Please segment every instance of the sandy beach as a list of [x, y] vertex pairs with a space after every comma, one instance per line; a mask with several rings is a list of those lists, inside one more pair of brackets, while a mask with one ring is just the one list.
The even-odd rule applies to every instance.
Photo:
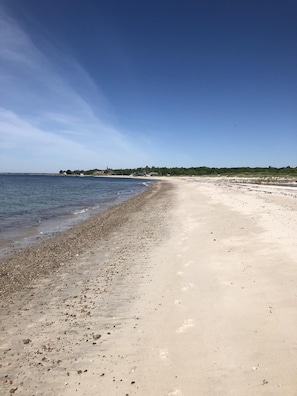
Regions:
[[38, 245], [23, 250], [0, 262], [0, 395], [47, 396], [71, 395], [122, 396], [143, 395], [150, 396], [297, 395], [297, 389], [297, 289], [296, 278], [297, 188], [239, 183], [224, 178], [204, 179], [194, 178], [169, 178], [153, 185], [144, 193], [74, 228]]

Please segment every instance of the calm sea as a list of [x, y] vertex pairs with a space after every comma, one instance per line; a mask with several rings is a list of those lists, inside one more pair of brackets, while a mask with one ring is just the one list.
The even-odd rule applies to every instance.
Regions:
[[120, 203], [143, 191], [150, 182], [144, 179], [124, 178], [89, 177], [34, 175], [24, 175], [0, 174], [0, 256], [7, 254], [12, 250], [34, 243], [37, 239], [49, 237], [54, 233], [63, 231], [94, 214], [101, 212], [116, 204]]

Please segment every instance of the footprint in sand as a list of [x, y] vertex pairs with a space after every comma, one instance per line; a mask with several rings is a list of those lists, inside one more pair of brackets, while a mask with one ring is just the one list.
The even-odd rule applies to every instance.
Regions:
[[190, 283], [188, 284], [181, 288], [183, 289], [180, 290], [184, 291], [187, 291], [195, 286], [193, 283]]
[[183, 396], [182, 392], [178, 389], [176, 389], [171, 391], [166, 395], [169, 396]]
[[187, 240], [188, 239], [188, 235], [187, 237], [186, 233], [183, 232], [179, 234], [182, 241]]
[[167, 349], [160, 349], [159, 354], [160, 359], [163, 360], [167, 360], [169, 357], [169, 353]]
[[189, 328], [194, 326], [194, 322], [193, 319], [188, 319], [186, 320], [185, 320], [183, 325], [176, 330], [177, 333], [181, 333], [185, 331]]

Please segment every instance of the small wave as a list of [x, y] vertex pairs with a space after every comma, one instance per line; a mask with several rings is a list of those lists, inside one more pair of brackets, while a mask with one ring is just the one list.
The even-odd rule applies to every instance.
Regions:
[[88, 211], [88, 209], [80, 209], [82, 210], [77, 210], [72, 213], [75, 215], [77, 215], [82, 214]]

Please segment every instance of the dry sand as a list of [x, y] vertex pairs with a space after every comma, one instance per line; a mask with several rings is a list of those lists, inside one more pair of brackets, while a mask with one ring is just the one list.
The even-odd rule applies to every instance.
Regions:
[[180, 396], [211, 395], [297, 395], [297, 279], [296, 237], [297, 225], [297, 189], [234, 183], [226, 179], [183, 178], [157, 184], [147, 192], [49, 241], [21, 252], [1, 264], [0, 394], [39, 395], [95, 395], [102, 396], [161, 395]]

